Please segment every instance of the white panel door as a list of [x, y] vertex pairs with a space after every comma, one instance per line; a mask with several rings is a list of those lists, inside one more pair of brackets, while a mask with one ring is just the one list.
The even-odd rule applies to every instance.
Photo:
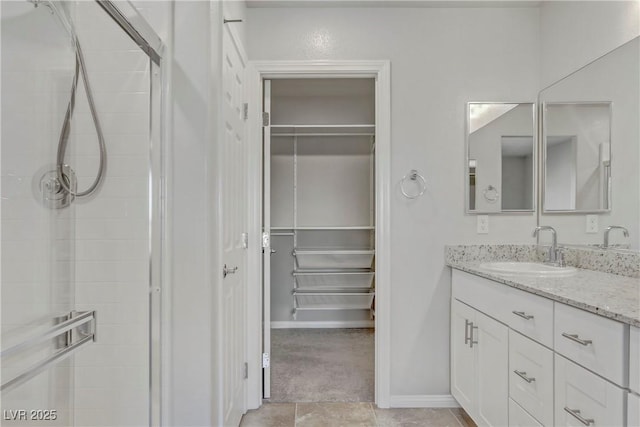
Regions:
[[451, 316], [451, 393], [461, 406], [466, 410], [469, 415], [473, 417], [475, 410], [474, 405], [476, 401], [475, 396], [475, 377], [476, 379], [474, 350], [470, 344], [470, 329], [475, 319], [476, 310], [466, 305], [455, 299], [452, 300]]
[[[271, 295], [270, 288], [271, 266], [271, 256], [272, 252], [270, 242], [271, 212], [271, 142], [270, 134], [271, 130], [269, 125], [263, 127], [263, 236], [266, 236], [266, 243], [263, 239], [263, 354], [263, 361], [264, 363], [264, 355], [270, 355], [271, 309]], [[264, 97], [263, 104], [263, 111], [269, 115], [271, 112], [271, 80], [265, 80], [263, 90]], [[263, 363], [263, 398], [270, 399], [270, 368]]]
[[476, 414], [478, 426], [504, 426], [508, 425], [508, 346], [508, 327], [477, 311], [471, 337], [475, 341], [474, 348], [476, 352], [477, 398]]
[[222, 168], [222, 218], [223, 262], [227, 268], [222, 282], [223, 338], [223, 410], [225, 426], [234, 426], [239, 424], [244, 409], [245, 381], [245, 342], [246, 326], [245, 322], [246, 278], [246, 235], [248, 202], [247, 177], [248, 173], [244, 113], [244, 86], [245, 64], [226, 28], [223, 35], [223, 120], [224, 132], [221, 168]]

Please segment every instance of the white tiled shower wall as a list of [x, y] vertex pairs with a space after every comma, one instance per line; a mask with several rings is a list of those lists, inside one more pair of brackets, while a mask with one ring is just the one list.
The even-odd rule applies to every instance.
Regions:
[[[34, 191], [34, 180], [53, 165], [57, 138], [68, 98], [68, 87], [73, 69], [73, 55], [67, 34], [45, 9], [37, 11], [27, 2], [4, 2], [1, 6], [2, 27], [2, 141], [1, 164], [2, 198], [1, 202], [2, 250], [2, 349], [7, 348], [22, 341], [36, 332], [50, 328], [53, 317], [69, 311], [74, 307], [73, 276], [73, 227], [74, 213], [72, 209], [54, 211], [43, 207]], [[64, 361], [55, 368], [42, 373], [25, 384], [2, 394], [2, 410], [57, 409], [57, 421], [48, 425], [69, 425], [73, 406], [70, 361]], [[53, 349], [42, 345], [3, 361], [2, 378], [3, 383], [48, 355]], [[12, 424], [7, 421], [2, 424], [7, 426]]]
[[[137, 46], [105, 13], [95, 2], [75, 2], [75, 19], [107, 148], [107, 175], [97, 195], [76, 201], [75, 235], [76, 239], [75, 288], [77, 310], [97, 310], [97, 342], [75, 357], [75, 424], [85, 426], [135, 426], [148, 424], [149, 366], [148, 338], [149, 330], [149, 204], [148, 197], [150, 154], [149, 131], [149, 109], [150, 73], [148, 57]], [[75, 152], [73, 163], [81, 189], [87, 187], [95, 176], [99, 160], [96, 134], [86, 98], [82, 89], [78, 99], [73, 141]]]

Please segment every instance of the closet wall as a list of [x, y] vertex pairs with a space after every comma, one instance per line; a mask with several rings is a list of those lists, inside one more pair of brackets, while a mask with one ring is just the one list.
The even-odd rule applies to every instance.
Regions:
[[372, 325], [374, 276], [373, 263], [375, 222], [374, 213], [374, 141], [375, 95], [373, 79], [284, 79], [271, 81], [271, 247], [277, 251], [271, 256], [271, 327], [335, 326], [339, 327]]

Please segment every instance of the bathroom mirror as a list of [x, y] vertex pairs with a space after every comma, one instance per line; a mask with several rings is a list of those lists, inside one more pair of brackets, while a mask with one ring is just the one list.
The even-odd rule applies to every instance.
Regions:
[[466, 212], [478, 214], [516, 212], [533, 212], [535, 208], [535, 176], [536, 166], [535, 143], [535, 103], [481, 102], [469, 102], [467, 106], [466, 129], [465, 186], [465, 200]]
[[640, 38], [637, 37], [544, 89], [539, 94], [543, 127], [541, 138], [542, 164], [540, 225], [552, 226], [557, 230], [559, 242], [584, 245], [603, 245], [605, 229], [613, 225], [628, 228], [629, 238], [620, 230], [612, 230], [609, 236], [609, 247], [640, 250], [640, 78]]
[[542, 139], [543, 191], [542, 204], [544, 212], [587, 212], [592, 213], [609, 211], [610, 205], [611, 151], [611, 102], [574, 102], [572, 103], [545, 103], [542, 107], [543, 135]]

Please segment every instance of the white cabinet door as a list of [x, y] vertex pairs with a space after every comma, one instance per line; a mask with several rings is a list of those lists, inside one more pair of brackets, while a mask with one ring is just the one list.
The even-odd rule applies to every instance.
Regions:
[[561, 356], [556, 354], [555, 359], [555, 426], [562, 426], [620, 426], [624, 426], [624, 411], [625, 391], [591, 372]]
[[628, 404], [627, 408], [628, 412], [627, 419], [627, 423], [628, 427], [640, 427], [640, 396], [630, 393], [628, 395]]
[[451, 312], [451, 392], [453, 396], [471, 417], [474, 417], [475, 407], [475, 379], [476, 375], [475, 366], [474, 350], [470, 345], [469, 335], [472, 322], [475, 320], [476, 311], [470, 307], [453, 298]]
[[476, 410], [477, 417], [476, 422], [479, 426], [503, 426], [508, 425], [508, 337], [508, 327], [501, 323], [477, 311], [476, 318], [471, 333], [472, 338], [476, 343], [472, 344], [476, 354], [477, 405]]
[[544, 427], [537, 420], [528, 413], [520, 406], [511, 399], [509, 399], [509, 427]]

